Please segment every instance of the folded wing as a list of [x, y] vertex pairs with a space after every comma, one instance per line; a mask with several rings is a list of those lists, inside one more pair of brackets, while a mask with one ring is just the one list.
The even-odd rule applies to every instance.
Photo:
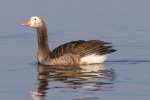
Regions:
[[78, 55], [81, 57], [82, 57], [93, 54], [99, 55], [103, 55], [111, 53], [117, 51], [114, 49], [112, 49], [112, 45], [111, 43], [98, 40], [89, 40], [91, 41], [77, 40], [79, 41], [74, 41], [66, 43], [56, 48], [52, 51], [51, 56], [53, 58], [57, 58], [61, 56], [63, 56], [67, 54]]

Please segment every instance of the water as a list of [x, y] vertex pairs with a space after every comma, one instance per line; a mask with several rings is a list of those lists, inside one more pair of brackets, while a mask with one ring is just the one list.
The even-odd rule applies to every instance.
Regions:
[[[150, 96], [150, 57], [150, 50], [149, 39], [150, 35], [149, 8], [149, 1], [145, 0], [125, 0], [127, 1], [119, 0], [110, 1], [104, 0], [93, 0], [95, 1], [87, 0], [54, 0], [36, 1], [30, 0], [22, 1], [18, 0], [10, 1], [4, 0], [0, 5], [0, 11], [5, 13], [1, 14], [0, 25], [1, 26], [0, 33], [0, 100], [111, 100], [142, 100], [149, 100]], [[62, 66], [44, 66], [36, 64], [36, 34], [34, 34], [35, 30], [20, 26], [20, 23], [25, 19], [34, 15], [39, 15], [44, 17], [47, 22], [49, 33], [49, 44], [52, 49], [65, 42], [82, 39], [86, 40], [93, 39], [99, 39], [112, 42], [114, 44], [114, 48], [118, 50], [109, 57], [108, 61], [103, 64], [98, 64], [94, 65], [66, 67]]]

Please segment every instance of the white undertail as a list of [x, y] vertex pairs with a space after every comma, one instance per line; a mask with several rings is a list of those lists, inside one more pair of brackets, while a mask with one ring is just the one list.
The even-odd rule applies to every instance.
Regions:
[[82, 58], [81, 59], [80, 63], [83, 64], [88, 64], [99, 63], [103, 63], [107, 58], [108, 54], [102, 55], [91, 54], [91, 55], [86, 56]]

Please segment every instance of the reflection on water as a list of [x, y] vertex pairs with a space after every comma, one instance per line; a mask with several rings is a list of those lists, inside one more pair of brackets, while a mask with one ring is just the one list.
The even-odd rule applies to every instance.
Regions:
[[[38, 68], [38, 80], [39, 82], [37, 88], [33, 94], [32, 95], [33, 99], [36, 100], [44, 100], [45, 97], [48, 89], [63, 89], [61, 88], [68, 89], [87, 89], [91, 91], [102, 91], [103, 89], [112, 87], [112, 82], [115, 78], [115, 74], [113, 69], [106, 69], [106, 67], [102, 64], [87, 65], [77, 66], [68, 66], [70, 67], [62, 66], [44, 66], [39, 64], [37, 68]], [[50, 84], [54, 82], [56, 82], [56, 84]]]

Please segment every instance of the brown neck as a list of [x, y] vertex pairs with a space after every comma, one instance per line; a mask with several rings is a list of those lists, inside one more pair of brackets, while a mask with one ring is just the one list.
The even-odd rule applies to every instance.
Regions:
[[48, 57], [50, 52], [48, 44], [48, 36], [47, 29], [45, 24], [43, 24], [42, 27], [38, 28], [37, 27], [37, 32], [38, 46], [38, 60], [40, 58], [44, 59]]

